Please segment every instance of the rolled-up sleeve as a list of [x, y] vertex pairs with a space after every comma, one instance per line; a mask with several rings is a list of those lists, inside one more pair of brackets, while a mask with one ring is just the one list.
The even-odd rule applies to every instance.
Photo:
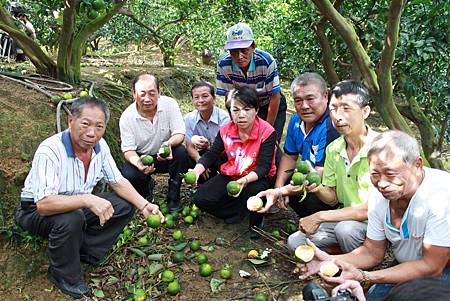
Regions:
[[137, 149], [137, 145], [133, 128], [128, 116], [122, 116], [119, 121], [120, 134], [121, 142], [121, 148], [122, 152], [130, 151], [134, 151]]
[[106, 142], [103, 139], [101, 144], [102, 154], [102, 168], [103, 178], [107, 183], [112, 184], [116, 183], [122, 179], [123, 177], [118, 168], [111, 154], [110, 149]]

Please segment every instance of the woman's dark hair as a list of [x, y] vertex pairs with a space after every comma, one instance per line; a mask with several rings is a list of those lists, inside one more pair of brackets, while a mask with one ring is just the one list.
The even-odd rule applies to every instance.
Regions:
[[214, 86], [210, 83], [205, 81], [195, 82], [191, 89], [191, 98], [193, 95], [193, 90], [199, 88], [203, 87], [207, 87], [209, 90], [209, 92], [214, 98], [215, 94], [215, 90]]
[[255, 89], [247, 87], [238, 87], [234, 89], [233, 89], [228, 93], [227, 98], [227, 109], [231, 109], [228, 107], [231, 106], [231, 99], [233, 98], [239, 101], [244, 104], [248, 107], [254, 108], [258, 111], [260, 102], [257, 93]]
[[78, 118], [85, 107], [96, 107], [102, 110], [105, 116], [105, 123], [107, 124], [110, 118], [110, 111], [108, 106], [104, 101], [91, 96], [86, 96], [84, 97], [80, 97], [79, 99], [72, 103], [70, 111], [72, 116], [75, 118]]
[[388, 294], [384, 297], [383, 301], [421, 301], [425, 300], [440, 301], [448, 301], [450, 296], [450, 281], [441, 279], [437, 277], [427, 277], [425, 278], [420, 278], [404, 282], [395, 286], [395, 287], [390, 290]]

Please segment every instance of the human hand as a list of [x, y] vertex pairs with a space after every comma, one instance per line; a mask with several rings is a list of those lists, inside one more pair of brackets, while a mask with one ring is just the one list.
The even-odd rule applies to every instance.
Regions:
[[307, 238], [308, 237], [316, 232], [321, 223], [320, 219], [318, 217], [318, 213], [316, 213], [300, 219], [299, 222], [299, 229], [306, 234]]
[[145, 156], [146, 158], [146, 155], [141, 155], [136, 167], [143, 173], [146, 174], [150, 174], [156, 171], [155, 170], [154, 164], [148, 165], [144, 165], [142, 161]]
[[345, 282], [347, 280], [363, 281], [363, 276], [361, 272], [361, 271], [351, 264], [348, 263], [341, 260], [339, 260], [335, 259], [334, 262], [339, 268], [341, 271], [340, 275], [336, 277], [331, 277], [327, 276], [322, 273], [319, 272], [319, 274], [324, 281], [326, 286], [330, 287], [331, 288], [337, 285], [337, 284], [341, 284]]
[[278, 189], [267, 189], [267, 190], [259, 192], [256, 196], [260, 198], [265, 197], [266, 199], [266, 203], [264, 207], [258, 211], [256, 212], [259, 213], [268, 213], [271, 208], [271, 207], [277, 203], [281, 195], [281, 191]]
[[90, 194], [88, 198], [88, 209], [92, 211], [94, 214], [98, 216], [100, 225], [102, 226], [112, 217], [114, 213], [114, 209], [111, 203], [107, 200], [94, 195]]
[[314, 258], [309, 262], [305, 264], [297, 264], [297, 268], [293, 271], [297, 273], [301, 273], [303, 274], [299, 276], [299, 279], [303, 280], [309, 277], [318, 273], [320, 268], [320, 266], [323, 262], [332, 260], [332, 256], [323, 251], [318, 248], [307, 238], [306, 240], [306, 244], [310, 245], [314, 250]]
[[245, 177], [243, 177], [237, 180], [235, 181], [240, 184], [240, 189], [238, 193], [234, 195], [227, 192], [229, 196], [236, 198], [240, 195], [245, 186], [247, 185], [248, 181]]
[[145, 218], [146, 218], [151, 214], [157, 214], [160, 216], [161, 222], [162, 224], [165, 220], [165, 218], [164, 216], [159, 209], [159, 206], [155, 204], [148, 202], [141, 211]]
[[195, 146], [194, 147], [197, 151], [201, 150], [205, 150], [209, 148], [209, 143], [208, 139], [202, 136], [197, 135], [193, 135], [191, 139], [191, 143]]
[[339, 291], [348, 291], [355, 297], [360, 301], [366, 301], [366, 300], [363, 289], [359, 282], [354, 280], [345, 280], [343, 283], [335, 287], [332, 291], [332, 296], [336, 296]]
[[168, 156], [163, 158], [164, 157], [161, 157], [159, 152], [158, 150], [157, 156], [157, 160], [160, 161], [172, 160], [173, 159], [172, 154], [172, 150], [171, 145], [167, 142], [169, 141], [164, 141], [166, 142], [163, 142], [160, 148], [160, 149], [165, 146], [167, 146], [168, 147], [170, 152]]

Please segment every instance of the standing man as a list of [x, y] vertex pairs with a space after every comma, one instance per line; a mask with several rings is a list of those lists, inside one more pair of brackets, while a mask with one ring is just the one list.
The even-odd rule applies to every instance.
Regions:
[[[350, 279], [366, 284], [374, 284], [368, 291], [368, 301], [382, 301], [394, 285], [410, 280], [430, 276], [440, 276], [445, 280], [450, 280], [450, 190], [448, 185], [450, 181], [450, 174], [444, 171], [424, 167], [417, 141], [405, 133], [398, 131], [388, 131], [381, 134], [374, 139], [367, 155], [369, 160], [370, 178], [377, 191], [372, 194], [369, 204], [367, 235], [364, 244], [350, 253], [336, 256], [331, 256], [315, 247], [315, 258], [306, 265], [300, 267], [303, 280], [318, 272], [322, 262], [332, 260], [342, 269], [340, 277], [328, 277], [321, 275], [328, 284], [336, 285]], [[392, 247], [395, 259], [387, 268], [369, 271], [383, 262], [388, 242]]]
[[[230, 121], [229, 113], [215, 106], [215, 88], [211, 83], [202, 81], [194, 84], [191, 90], [191, 95], [193, 104], [196, 110], [189, 113], [184, 117], [186, 132], [185, 140], [187, 152], [190, 159], [189, 167], [194, 168], [202, 154], [210, 148], [214, 141], [219, 131], [219, 128]], [[219, 171], [220, 161], [218, 161], [213, 166], [202, 174], [205, 180], [214, 175]]]
[[[174, 211], [181, 209], [180, 198], [181, 174], [186, 172], [188, 167], [188, 157], [183, 143], [185, 135], [185, 127], [179, 106], [173, 98], [160, 95], [159, 82], [155, 76], [148, 74], [141, 74], [136, 77], [132, 85], [132, 94], [135, 101], [123, 112], [119, 122], [121, 139], [121, 148], [124, 154], [125, 160], [122, 173], [143, 197], [152, 199], [153, 189], [151, 182], [151, 176], [152, 172], [169, 173], [167, 201], [169, 210]], [[149, 166], [143, 165], [142, 158], [146, 155], [151, 155], [154, 159], [154, 164]], [[159, 153], [159, 149], [163, 146], [167, 146], [171, 149], [169, 156], [164, 158]]]
[[224, 48], [229, 51], [220, 57], [217, 64], [216, 77], [217, 95], [221, 96], [225, 96], [235, 87], [245, 86], [256, 89], [260, 103], [260, 107], [258, 112], [258, 116], [270, 123], [275, 129], [277, 133], [277, 140], [280, 141], [282, 135], [286, 117], [286, 111], [287, 107], [285, 98], [281, 93], [278, 71], [274, 58], [268, 53], [256, 48], [256, 44], [254, 40], [252, 29], [246, 23], [238, 23], [227, 30], [227, 41]]
[[320, 211], [306, 217], [301, 218], [299, 222], [299, 231], [289, 236], [288, 241], [288, 246], [292, 251], [299, 245], [305, 243], [306, 236], [312, 236], [312, 240], [321, 248], [325, 248], [338, 244], [343, 252], [348, 252], [360, 246], [364, 242], [367, 225], [367, 203], [369, 196], [369, 190], [371, 186], [368, 167], [367, 152], [371, 142], [378, 133], [371, 130], [364, 122], [370, 113], [369, 101], [370, 97], [367, 88], [357, 81], [341, 81], [332, 88], [329, 109], [334, 126], [342, 136], [338, 138], [327, 146], [325, 163], [323, 171], [322, 183], [317, 187], [314, 183], [305, 188], [311, 193], [315, 193], [318, 199], [331, 206], [338, 204], [344, 208], [334, 210]]
[[[306, 160], [322, 175], [325, 158], [325, 150], [327, 145], [337, 138], [339, 134], [333, 126], [329, 113], [328, 106], [328, 94], [326, 82], [319, 74], [307, 72], [300, 75], [291, 83], [291, 93], [294, 99], [294, 105], [296, 112], [290, 119], [287, 132], [284, 148], [284, 152], [279, 163], [275, 185], [275, 189], [270, 189], [260, 193], [259, 196], [265, 196], [267, 200], [265, 207], [259, 213], [265, 213], [269, 211], [272, 206], [276, 204], [281, 208], [287, 210], [288, 203], [296, 213], [301, 218], [323, 210], [337, 209], [336, 205], [331, 206], [319, 200], [315, 194], [308, 194], [305, 200], [300, 203], [300, 196], [292, 191], [295, 187], [289, 185], [285, 186], [289, 181], [291, 174], [287, 173], [286, 170], [293, 170], [298, 159]], [[285, 190], [284, 197], [280, 197], [281, 193], [280, 188]]]
[[[69, 119], [69, 129], [48, 138], [40, 144], [34, 156], [31, 170], [27, 177], [21, 195], [21, 205], [16, 214], [17, 223], [23, 228], [36, 235], [48, 238], [50, 264], [47, 277], [63, 292], [75, 298], [79, 298], [89, 294], [89, 289], [83, 281], [80, 260], [97, 266], [102, 263], [106, 254], [110, 249], [124, 227], [133, 216], [136, 206], [146, 218], [151, 213], [160, 215], [164, 219], [157, 206], [144, 199], [120, 173], [111, 155], [109, 147], [102, 137], [109, 119], [109, 109], [103, 101], [90, 97], [84, 97], [73, 103]], [[93, 187], [103, 178], [115, 193], [92, 194]]]

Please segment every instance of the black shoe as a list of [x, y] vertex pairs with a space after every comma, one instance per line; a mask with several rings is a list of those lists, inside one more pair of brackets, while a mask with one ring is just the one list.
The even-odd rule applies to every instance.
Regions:
[[50, 282], [51, 282], [59, 289], [64, 293], [76, 299], [80, 299], [84, 296], [88, 296], [90, 295], [90, 291], [89, 289], [84, 282], [80, 281], [79, 283], [72, 285], [68, 283], [63, 279], [58, 277], [53, 274], [50, 267], [49, 267], [47, 275]]
[[182, 207], [180, 202], [179, 200], [177, 201], [173, 200], [169, 200], [168, 202], [167, 200], [168, 207], [171, 213], [172, 212], [180, 211]]

